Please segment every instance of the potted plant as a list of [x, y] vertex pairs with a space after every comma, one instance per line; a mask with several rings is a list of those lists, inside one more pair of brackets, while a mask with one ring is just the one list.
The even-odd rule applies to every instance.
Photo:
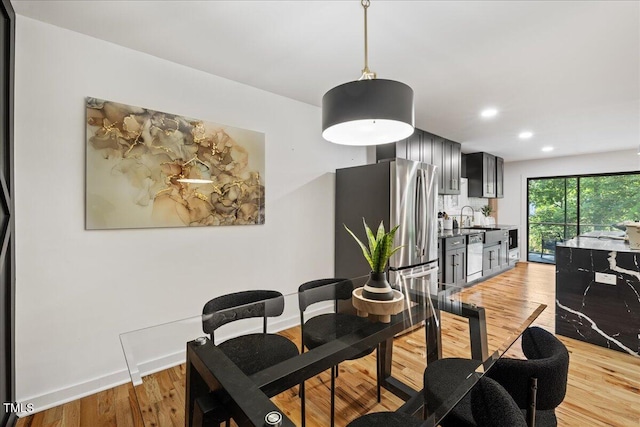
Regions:
[[382, 301], [388, 301], [394, 298], [393, 290], [387, 280], [385, 270], [390, 257], [401, 248], [401, 246], [393, 248], [393, 242], [394, 236], [399, 226], [396, 226], [388, 232], [385, 232], [383, 221], [381, 221], [376, 234], [370, 229], [363, 217], [363, 222], [369, 246], [365, 245], [345, 224], [345, 228], [361, 247], [364, 256], [371, 268], [370, 277], [363, 289], [362, 294], [364, 298]]
[[493, 211], [492, 207], [490, 205], [486, 205], [481, 208], [481, 211], [485, 217], [484, 221], [486, 226], [491, 226], [495, 224], [495, 219], [490, 215]]
[[491, 206], [490, 205], [486, 205], [481, 208], [481, 211], [485, 217], [486, 217], [490, 216], [493, 210]]

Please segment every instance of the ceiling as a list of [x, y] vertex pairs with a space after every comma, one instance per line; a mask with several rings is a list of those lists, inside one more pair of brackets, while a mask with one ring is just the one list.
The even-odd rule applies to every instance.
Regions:
[[[511, 161], [638, 148], [640, 144], [640, 2], [592, 1], [394, 1], [372, 0], [369, 10], [369, 66], [381, 78], [400, 80], [415, 90], [416, 127], [462, 143], [463, 152], [487, 151]], [[359, 1], [33, 1], [11, 0], [17, 13], [297, 100], [320, 107], [323, 94], [336, 85], [359, 78], [363, 64], [363, 13]], [[479, 111], [491, 105], [500, 111], [492, 120], [480, 119]], [[517, 137], [522, 130], [531, 130], [534, 136], [525, 142]], [[555, 147], [550, 153], [540, 151], [543, 146]]]

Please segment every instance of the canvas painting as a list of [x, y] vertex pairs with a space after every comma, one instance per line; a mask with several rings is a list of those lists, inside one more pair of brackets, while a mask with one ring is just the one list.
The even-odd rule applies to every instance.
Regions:
[[86, 98], [86, 229], [211, 226], [263, 224], [265, 220], [264, 204], [265, 200], [264, 174], [265, 138], [263, 133], [94, 98]]

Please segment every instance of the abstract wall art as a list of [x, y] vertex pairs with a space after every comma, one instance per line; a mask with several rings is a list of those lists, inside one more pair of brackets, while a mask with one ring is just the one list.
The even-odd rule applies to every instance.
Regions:
[[264, 180], [265, 134], [215, 123], [94, 98], [86, 98], [86, 229], [107, 229], [265, 224], [265, 191]]

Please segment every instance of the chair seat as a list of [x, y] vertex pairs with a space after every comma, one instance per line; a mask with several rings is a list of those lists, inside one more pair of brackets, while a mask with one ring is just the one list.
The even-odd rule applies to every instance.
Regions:
[[472, 407], [472, 411], [475, 421], [479, 427], [493, 427], [498, 426], [521, 427], [527, 427], [526, 421], [520, 409], [510, 395], [500, 384], [486, 376], [483, 376], [470, 392]]
[[417, 427], [421, 425], [421, 421], [407, 414], [399, 412], [379, 412], [365, 415], [350, 422], [346, 427]]
[[265, 334], [259, 333], [240, 336], [226, 341], [217, 346], [247, 375], [251, 375], [285, 360], [296, 356], [300, 353], [297, 347], [291, 340], [276, 334]]
[[[475, 360], [452, 358], [446, 358], [433, 362], [428, 365], [424, 375], [424, 381], [425, 403], [429, 411], [434, 412], [467, 376], [475, 370], [479, 362]], [[471, 394], [469, 393], [460, 401], [441, 423], [442, 427], [473, 427], [477, 426], [473, 416], [471, 404]], [[536, 410], [536, 427], [557, 427], [556, 413], [552, 410]], [[521, 409], [523, 415], [526, 419], [526, 409]]]
[[[313, 317], [304, 323], [304, 329], [303, 340], [305, 345], [309, 350], [320, 346], [343, 336], [347, 335], [360, 329], [369, 323], [367, 319], [350, 314], [340, 313], [328, 313]], [[376, 348], [374, 347], [352, 357], [352, 359], [357, 359], [371, 353]]]
[[[433, 362], [427, 365], [424, 375], [424, 384], [425, 402], [428, 410], [431, 412], [435, 411], [478, 366], [480, 362], [476, 360], [453, 358], [445, 358]], [[444, 419], [441, 424], [443, 426], [460, 426], [471, 427], [476, 426], [471, 409], [471, 399], [470, 394], [467, 394]]]

